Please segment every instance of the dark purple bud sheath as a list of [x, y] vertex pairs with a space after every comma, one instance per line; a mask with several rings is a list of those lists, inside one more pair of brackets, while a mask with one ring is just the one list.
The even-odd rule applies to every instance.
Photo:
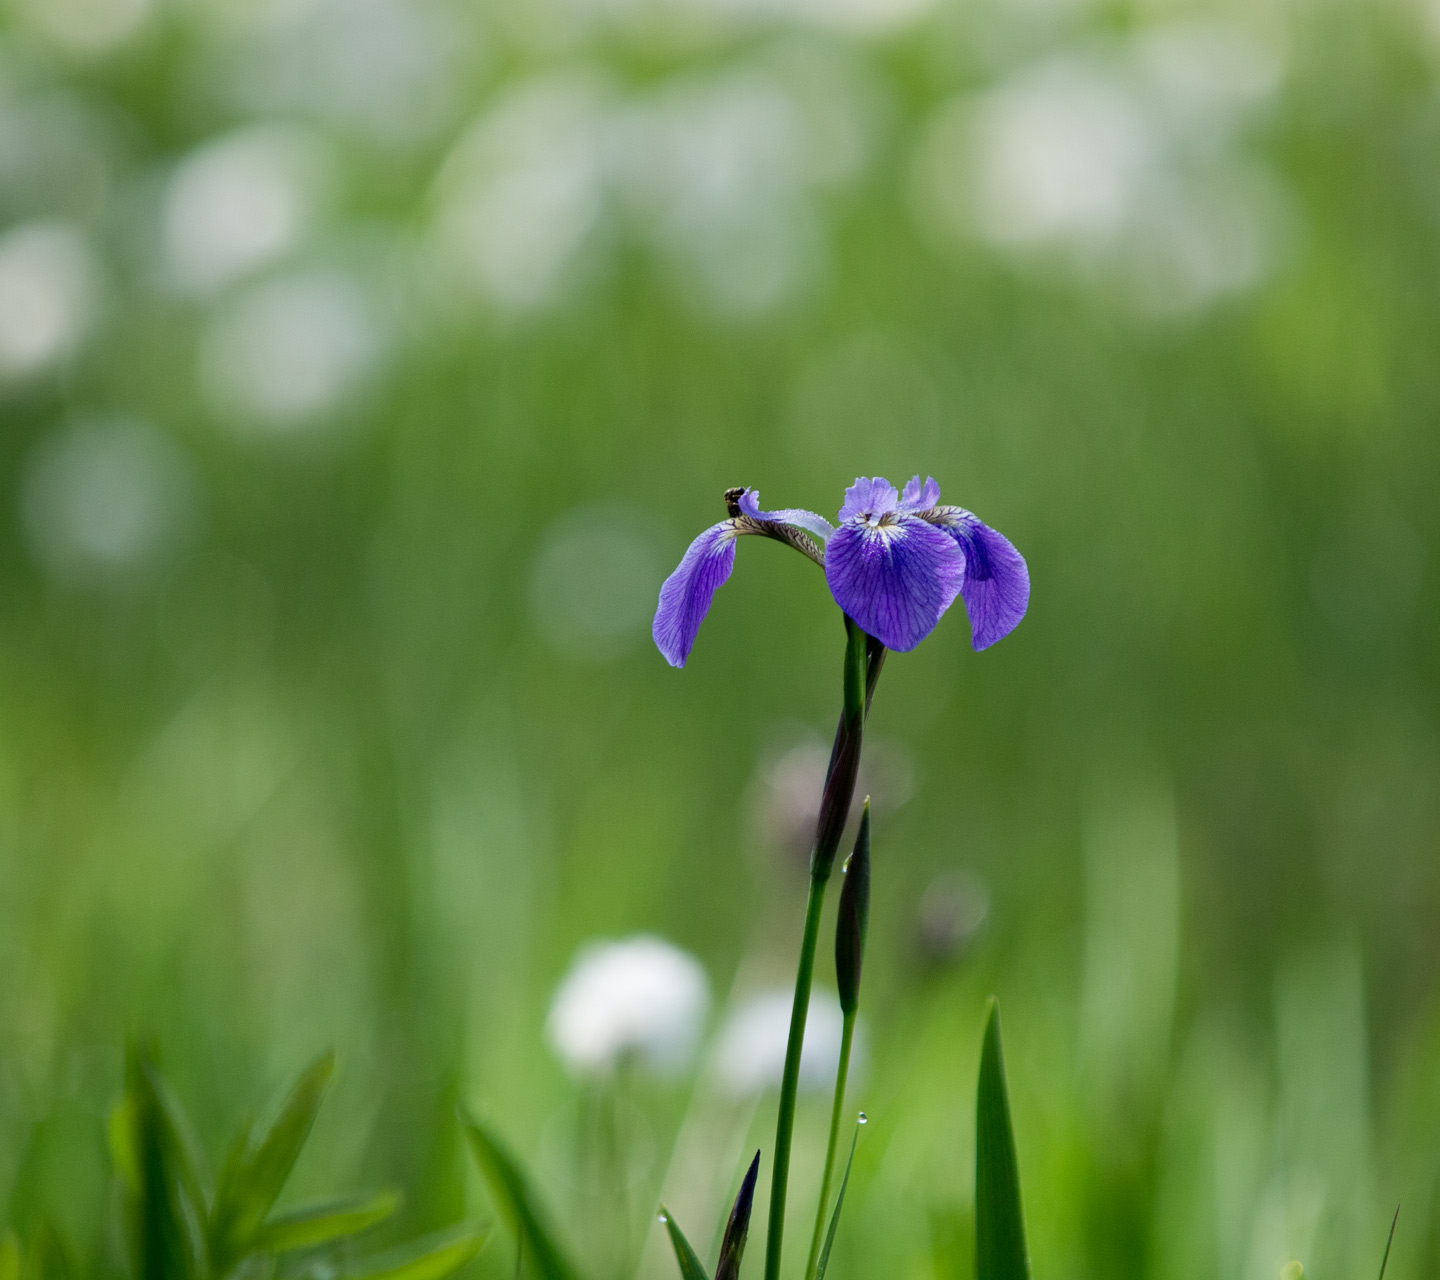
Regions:
[[761, 1152], [757, 1151], [741, 1184], [723, 1237], [715, 1273], [715, 1280], [738, 1280], [741, 1261], [747, 1239]]
[[837, 986], [842, 1013], [849, 1015], [857, 1010], [868, 922], [870, 890], [870, 809], [867, 797], [854, 849], [847, 863], [838, 914], [835, 951]]

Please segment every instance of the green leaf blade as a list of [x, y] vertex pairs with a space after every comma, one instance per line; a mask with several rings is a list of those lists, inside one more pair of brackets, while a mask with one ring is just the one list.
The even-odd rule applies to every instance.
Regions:
[[1003, 1059], [998, 1006], [992, 998], [985, 1028], [977, 1096], [975, 1203], [975, 1280], [1030, 1280], [1018, 1170]]
[[662, 1205], [660, 1211], [660, 1218], [668, 1233], [683, 1280], [709, 1280], [708, 1273], [670, 1212]]
[[579, 1280], [579, 1273], [570, 1262], [549, 1229], [528, 1181], [505, 1147], [488, 1128], [469, 1115], [462, 1115], [462, 1122], [474, 1157], [503, 1213], [507, 1216], [516, 1232], [527, 1244], [535, 1266], [545, 1280]]
[[867, 1122], [862, 1112], [851, 1140], [851, 1146], [822, 1249], [817, 1261], [815, 1280], [823, 1280], [827, 1267], [836, 1235], [857, 1145], [860, 1127]]
[[364, 1261], [357, 1268], [341, 1273], [348, 1280], [440, 1280], [462, 1266], [477, 1254], [488, 1236], [488, 1229], [477, 1224], [466, 1223], [422, 1238]]
[[256, 1238], [256, 1249], [278, 1253], [311, 1247], [365, 1231], [392, 1215], [401, 1203], [399, 1192], [388, 1190], [372, 1196], [356, 1197], [311, 1207], [271, 1218], [260, 1230]]

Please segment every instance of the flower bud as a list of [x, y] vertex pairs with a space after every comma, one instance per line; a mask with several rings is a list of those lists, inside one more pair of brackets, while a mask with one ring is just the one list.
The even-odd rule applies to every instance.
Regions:
[[853, 1014], [857, 1008], [868, 922], [870, 890], [870, 805], [867, 796], [853, 852], [847, 864], [838, 912], [835, 955], [838, 994], [842, 1010], [847, 1016]]

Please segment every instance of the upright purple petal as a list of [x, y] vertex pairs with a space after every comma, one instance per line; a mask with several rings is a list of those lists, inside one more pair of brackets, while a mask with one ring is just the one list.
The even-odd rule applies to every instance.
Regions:
[[906, 512], [916, 512], [933, 507], [939, 502], [940, 490], [938, 482], [928, 476], [922, 486], [920, 478], [917, 474], [906, 485], [900, 498], [899, 509]]
[[734, 566], [737, 529], [732, 519], [708, 528], [691, 543], [678, 567], [662, 584], [652, 632], [657, 647], [670, 665], [678, 668], [684, 666], [716, 590], [728, 579]]
[[897, 510], [898, 494], [894, 486], [882, 477], [869, 478], [859, 477], [851, 487], [846, 490], [845, 499], [838, 516], [841, 522], [856, 518], [876, 517]]
[[822, 546], [834, 534], [834, 528], [822, 516], [804, 509], [795, 508], [772, 511], [759, 510], [759, 490], [746, 489], [739, 498], [738, 505], [743, 514], [755, 520], [794, 526], [814, 536]]
[[861, 628], [891, 649], [902, 651], [913, 649], [931, 631], [963, 586], [966, 562], [957, 541], [942, 529], [911, 516], [901, 516], [881, 525], [848, 520], [827, 544], [825, 574], [836, 602]]
[[972, 628], [972, 645], [978, 652], [1010, 634], [1027, 610], [1030, 588], [1027, 565], [1022, 555], [1003, 535], [986, 525], [970, 512], [954, 507], [938, 507], [924, 515], [951, 535], [964, 553], [966, 564], [965, 578], [961, 591]]

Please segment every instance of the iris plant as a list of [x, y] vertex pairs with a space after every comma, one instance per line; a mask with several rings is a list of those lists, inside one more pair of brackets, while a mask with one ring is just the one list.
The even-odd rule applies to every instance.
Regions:
[[1007, 635], [1025, 615], [1030, 586], [1025, 561], [1011, 542], [965, 509], [941, 504], [938, 483], [915, 476], [901, 492], [883, 478], [858, 478], [845, 494], [837, 529], [820, 515], [801, 509], [760, 510], [756, 489], [731, 489], [725, 495], [729, 517], [699, 535], [663, 586], [652, 634], [670, 665], [683, 668], [714, 595], [733, 570], [737, 538], [755, 533], [787, 543], [821, 565], [836, 603], [863, 631], [890, 650], [909, 651], [923, 641], [959, 594], [969, 614], [974, 648], [981, 651]]
[[[836, 527], [815, 513], [800, 509], [760, 510], [758, 492], [747, 488], [726, 491], [727, 518], [699, 534], [662, 587], [652, 635], [669, 664], [683, 668], [716, 592], [733, 570], [738, 537], [753, 534], [784, 542], [819, 564], [844, 618], [848, 641], [843, 672], [843, 708], [822, 795], [810, 866], [810, 886], [779, 1105], [766, 1252], [765, 1280], [779, 1279], [789, 1161], [799, 1069], [823, 899], [854, 794], [866, 714], [887, 650], [913, 650], [934, 628], [958, 595], [965, 603], [975, 650], [988, 648], [1016, 627], [1028, 605], [1029, 581], [1025, 560], [1007, 539], [963, 508], [941, 504], [938, 483], [915, 475], [900, 492], [884, 478], [859, 478], [846, 492]], [[846, 1015], [853, 1022], [864, 930], [854, 893], [842, 900], [842, 945], [837, 947], [839, 989], [852, 992]], [[842, 1054], [824, 1180], [805, 1280], [816, 1280], [829, 1249], [819, 1250], [843, 1098], [846, 1054]], [[868, 895], [869, 821], [862, 824], [864, 878]]]

